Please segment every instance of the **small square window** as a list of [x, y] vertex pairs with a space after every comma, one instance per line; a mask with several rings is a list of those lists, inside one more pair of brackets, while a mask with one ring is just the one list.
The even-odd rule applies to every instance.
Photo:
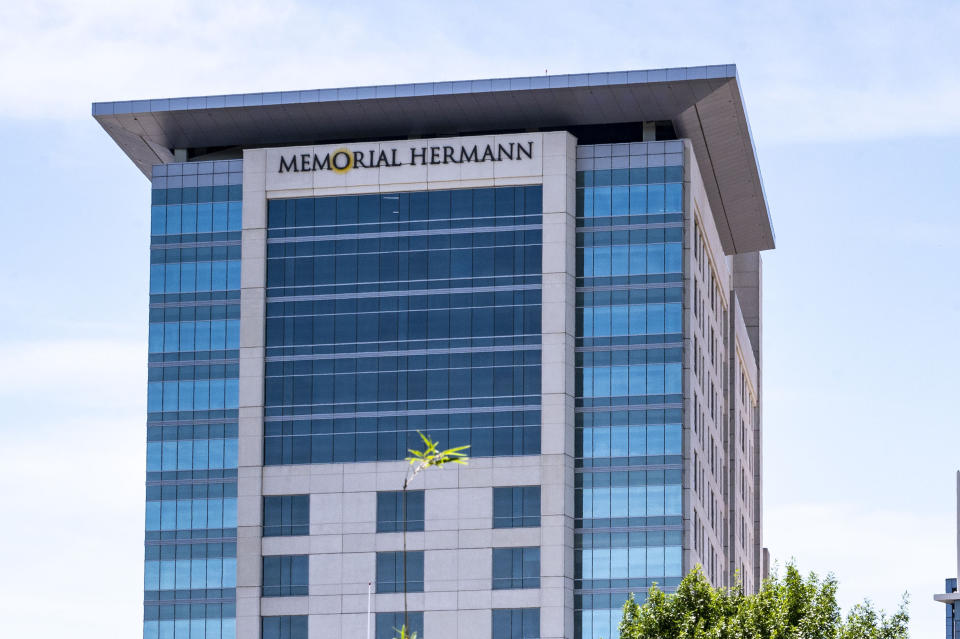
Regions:
[[[406, 592], [423, 592], [424, 584], [424, 551], [407, 551], [404, 563], [404, 552], [378, 552], [376, 556], [376, 592], [381, 593], [402, 593], [406, 584]], [[405, 585], [404, 578], [404, 570], [405, 566], [408, 577]]]
[[424, 490], [417, 491], [390, 491], [377, 493], [377, 532], [402, 532], [404, 528], [404, 518], [406, 515], [406, 531], [424, 531]]
[[309, 501], [309, 495], [284, 495], [282, 496], [264, 496], [263, 501], [263, 537], [308, 535], [310, 514]]
[[493, 528], [536, 527], [540, 526], [540, 486], [515, 486], [513, 487], [497, 487], [493, 489]]

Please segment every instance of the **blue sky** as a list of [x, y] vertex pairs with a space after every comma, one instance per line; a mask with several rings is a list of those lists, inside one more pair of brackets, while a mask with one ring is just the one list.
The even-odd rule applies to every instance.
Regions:
[[779, 246], [764, 255], [765, 544], [780, 563], [795, 557], [802, 570], [835, 571], [844, 605], [867, 596], [889, 610], [910, 590], [914, 637], [940, 636], [944, 610], [930, 598], [956, 570], [954, 473], [960, 465], [960, 426], [955, 408], [960, 310], [955, 240], [960, 235], [957, 148], [960, 143], [960, 4], [946, 2], [648, 3], [387, 3], [344, 4], [242, 1], [233, 4], [70, 2], [51, 0], [0, 6], [0, 211], [4, 232], [0, 241], [0, 496], [5, 507], [0, 547], [0, 635], [96, 637], [140, 635], [148, 252], [148, 183], [90, 116], [91, 101], [188, 95], [727, 63], [738, 65]]

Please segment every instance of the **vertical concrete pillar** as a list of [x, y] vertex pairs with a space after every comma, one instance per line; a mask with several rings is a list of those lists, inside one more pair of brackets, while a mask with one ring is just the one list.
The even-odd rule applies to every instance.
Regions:
[[266, 153], [262, 150], [244, 151], [242, 221], [240, 355], [239, 372], [238, 472], [238, 510], [236, 639], [260, 639], [260, 609], [262, 550], [261, 503], [262, 493], [265, 315], [266, 215], [265, 180]]
[[542, 324], [542, 395], [541, 474], [542, 494], [541, 517], [541, 636], [545, 639], [573, 638], [574, 634], [573, 599], [574, 555], [574, 396], [575, 392], [574, 361], [575, 327], [575, 229], [576, 203], [575, 198], [576, 138], [565, 132], [543, 134], [543, 275]]

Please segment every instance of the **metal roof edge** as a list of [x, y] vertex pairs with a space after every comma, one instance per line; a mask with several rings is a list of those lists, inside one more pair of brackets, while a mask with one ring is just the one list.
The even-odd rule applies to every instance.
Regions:
[[96, 102], [92, 103], [92, 116], [102, 116], [172, 111], [265, 106], [276, 104], [305, 104], [321, 102], [363, 100], [421, 96], [520, 91], [540, 89], [571, 88], [582, 86], [604, 86], [711, 79], [737, 79], [736, 64], [723, 64], [641, 70], [635, 70], [482, 79], [347, 87], [305, 90], [263, 92]]

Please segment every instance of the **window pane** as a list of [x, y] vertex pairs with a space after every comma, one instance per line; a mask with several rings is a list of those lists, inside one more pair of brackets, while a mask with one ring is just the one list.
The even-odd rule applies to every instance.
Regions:
[[406, 501], [404, 505], [404, 491], [389, 491], [377, 493], [377, 532], [400, 532], [404, 530], [404, 514], [406, 514], [406, 531], [424, 531], [424, 491], [406, 491]]

